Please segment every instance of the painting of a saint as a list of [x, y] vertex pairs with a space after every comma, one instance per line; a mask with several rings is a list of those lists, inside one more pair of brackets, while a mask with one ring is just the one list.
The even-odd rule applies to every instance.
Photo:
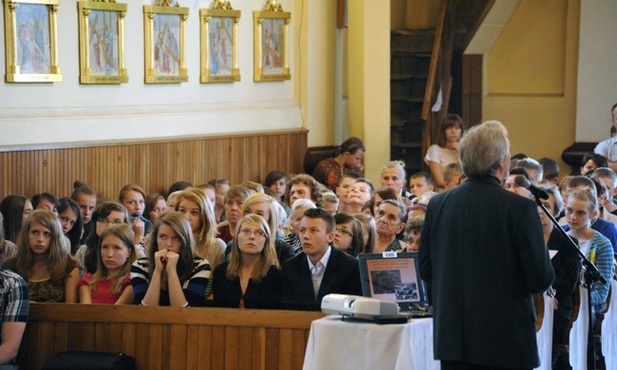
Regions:
[[47, 5], [40, 4], [20, 3], [18, 4], [15, 15], [16, 20], [17, 64], [20, 69], [20, 74], [49, 74], [51, 70], [50, 57], [51, 59], [51, 52], [49, 34], [49, 10]]
[[262, 68], [264, 74], [280, 74], [284, 73], [283, 56], [284, 51], [283, 38], [285, 26], [285, 20], [283, 19], [267, 18], [263, 20], [262, 29]]
[[208, 34], [210, 47], [209, 61], [208, 62], [211, 75], [218, 76], [232, 75], [233, 47], [232, 41], [233, 23], [233, 19], [225, 17], [213, 17], [210, 21], [210, 25], [208, 30]]
[[118, 75], [118, 36], [117, 32], [118, 16], [117, 12], [113, 11], [92, 10], [88, 18], [89, 26], [89, 57], [91, 72], [92, 75]]
[[154, 46], [153, 50], [154, 54], [154, 67], [157, 75], [165, 76], [178, 75], [180, 67], [179, 65], [180, 61], [179, 48], [178, 40], [180, 39], [180, 17], [176, 15], [159, 14], [154, 19]]

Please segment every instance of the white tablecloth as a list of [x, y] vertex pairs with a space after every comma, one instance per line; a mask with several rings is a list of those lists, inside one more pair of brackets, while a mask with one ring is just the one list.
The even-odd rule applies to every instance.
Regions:
[[549, 295], [543, 294], [544, 302], [544, 316], [541, 328], [536, 334], [537, 336], [537, 343], [540, 362], [540, 366], [535, 369], [544, 370], [551, 370], [552, 342], [554, 310], [553, 308], [554, 298], [547, 296]]
[[356, 320], [346, 319], [342, 321], [340, 316], [333, 315], [317, 320], [312, 323], [303, 366], [303, 370], [341, 370], [348, 369], [352, 370], [371, 369], [416, 370], [440, 370], [440, 363], [434, 360], [433, 351], [433, 328], [432, 319], [415, 319], [406, 324], [394, 324], [382, 325]]
[[605, 356], [606, 369], [617, 369], [617, 282], [614, 278], [611, 282], [611, 298], [609, 308], [602, 324], [602, 351], [604, 358]]

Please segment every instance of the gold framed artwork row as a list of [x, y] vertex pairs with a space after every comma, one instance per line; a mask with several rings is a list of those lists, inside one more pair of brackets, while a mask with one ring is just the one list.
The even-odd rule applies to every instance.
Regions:
[[[57, 13], [60, 0], [4, 0], [5, 32], [6, 82], [61, 82], [62, 78], [57, 56]], [[79, 80], [81, 84], [115, 84], [128, 83], [129, 77], [125, 62], [125, 28], [124, 21], [128, 5], [110, 0], [77, 1], [79, 32]], [[188, 82], [185, 54], [186, 46], [186, 22], [190, 8], [180, 7], [176, 0], [158, 0], [157, 5], [143, 5], [144, 37], [144, 80], [145, 84], [177, 83]], [[200, 9], [200, 83], [215, 83], [241, 81], [238, 65], [238, 25], [241, 14], [240, 10], [233, 10], [229, 1], [214, 0], [211, 9]], [[289, 80], [289, 25], [291, 13], [283, 11], [281, 5], [272, 0], [268, 0], [264, 11], [253, 12], [254, 24], [254, 81], [259, 82]]]
[[57, 12], [60, 0], [4, 0], [5, 29], [5, 47], [6, 69], [5, 76], [6, 82], [30, 82], [41, 83], [62, 81], [62, 76], [57, 57]]
[[125, 64], [124, 35], [124, 19], [127, 9], [127, 4], [117, 4], [112, 0], [107, 1], [82, 1], [78, 2], [80, 73], [80, 84], [112, 84], [127, 83], [129, 79]]

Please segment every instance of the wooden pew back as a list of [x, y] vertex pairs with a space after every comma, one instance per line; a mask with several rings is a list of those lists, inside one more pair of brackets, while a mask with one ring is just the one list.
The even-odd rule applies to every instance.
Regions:
[[136, 358], [137, 369], [205, 369], [262, 369], [302, 369], [311, 322], [324, 316], [321, 312], [284, 311], [280, 310], [250, 310], [214, 308], [190, 308], [57, 304], [31, 304], [30, 317], [18, 357], [19, 367], [23, 369], [41, 369], [54, 353], [62, 351], [84, 351], [121, 352]]

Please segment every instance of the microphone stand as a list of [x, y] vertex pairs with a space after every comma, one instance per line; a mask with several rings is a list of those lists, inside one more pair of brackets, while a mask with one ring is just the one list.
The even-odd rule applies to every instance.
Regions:
[[593, 308], [591, 304], [591, 284], [596, 281], [605, 284], [606, 280], [600, 273], [596, 266], [585, 256], [578, 246], [567, 233], [559, 224], [552, 214], [551, 214], [538, 197], [534, 197], [537, 204], [550, 219], [554, 225], [567, 239], [571, 243], [568, 243], [577, 253], [582, 260], [584, 271], [584, 279], [587, 286], [588, 311], [587, 313], [589, 321], [587, 356], [587, 370], [596, 370], [595, 351], [595, 334], [593, 328]]

